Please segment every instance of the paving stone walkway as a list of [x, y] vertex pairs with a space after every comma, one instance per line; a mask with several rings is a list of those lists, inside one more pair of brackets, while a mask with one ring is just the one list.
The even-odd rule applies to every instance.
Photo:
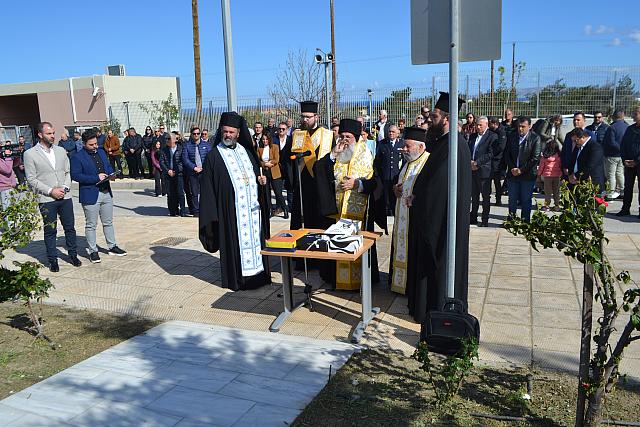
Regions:
[[0, 401], [0, 426], [178, 426], [266, 426], [278, 427], [290, 424], [328, 381], [329, 373], [338, 370], [355, 350], [354, 346], [336, 341], [320, 340], [180, 321], [170, 321], [88, 359], [39, 383]]
[[[50, 278], [56, 287], [46, 303], [169, 320], [176, 320], [228, 327], [240, 335], [288, 340], [297, 335], [305, 343], [311, 338], [348, 346], [350, 334], [358, 322], [360, 310], [359, 293], [321, 289], [314, 294], [315, 312], [302, 308], [293, 313], [277, 335], [267, 333], [268, 327], [282, 309], [280, 265], [277, 259], [271, 260], [273, 284], [251, 291], [231, 292], [220, 287], [220, 271], [218, 255], [206, 254], [197, 238], [197, 220], [193, 218], [171, 218], [165, 216], [164, 201], [149, 197], [147, 192], [117, 191], [116, 196], [116, 226], [119, 245], [128, 250], [130, 255], [121, 259], [103, 254], [101, 264], [90, 264], [86, 257], [82, 268], [74, 268], [61, 258], [59, 273], [53, 274], [44, 268], [41, 273]], [[571, 261], [553, 249], [534, 251], [524, 239], [515, 237], [497, 226], [505, 208], [492, 208], [491, 227], [470, 229], [469, 308], [481, 321], [480, 360], [485, 364], [532, 366], [576, 372], [578, 364], [581, 293], [583, 276], [581, 264]], [[411, 353], [418, 338], [419, 327], [408, 314], [406, 298], [388, 291], [385, 273], [381, 283], [373, 286], [373, 303], [382, 309], [365, 333], [362, 345]], [[607, 222], [625, 232], [607, 232], [610, 239], [607, 251], [616, 268], [629, 270], [634, 278], [640, 278], [640, 233], [632, 217], [622, 224], [608, 217]], [[625, 353], [620, 372], [634, 380], [640, 380], [640, 345], [635, 341]], [[46, 264], [44, 243], [40, 234], [32, 244], [4, 261], [36, 259]], [[377, 244], [381, 272], [388, 272], [390, 236], [383, 236]], [[85, 247], [83, 210], [76, 207], [76, 222], [80, 248]], [[187, 345], [181, 353], [183, 358], [209, 357], [193, 345]], [[288, 222], [274, 217], [271, 222], [272, 233], [288, 228]], [[295, 281], [297, 298], [303, 298], [302, 273], [298, 273]], [[321, 282], [316, 272], [311, 272], [308, 282], [320, 288]], [[58, 247], [64, 255], [64, 238], [59, 235]], [[158, 388], [164, 392], [169, 385], [159, 381]], [[260, 402], [251, 408], [267, 408]], [[93, 411], [101, 417], [99, 404]], [[104, 242], [100, 230], [97, 242]], [[148, 354], [158, 356], [159, 349]]]

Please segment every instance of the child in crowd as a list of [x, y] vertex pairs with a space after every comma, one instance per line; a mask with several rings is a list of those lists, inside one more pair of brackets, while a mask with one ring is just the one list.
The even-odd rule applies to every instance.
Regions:
[[545, 203], [541, 210], [544, 211], [549, 211], [552, 196], [554, 201], [554, 211], [559, 211], [559, 193], [560, 181], [562, 174], [560, 155], [560, 148], [556, 140], [550, 140], [546, 145], [540, 160], [537, 174], [543, 178], [544, 184]]

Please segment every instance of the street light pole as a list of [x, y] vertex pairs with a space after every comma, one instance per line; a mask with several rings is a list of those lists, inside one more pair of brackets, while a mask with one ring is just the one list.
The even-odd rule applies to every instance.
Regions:
[[324, 83], [325, 87], [325, 107], [326, 111], [327, 127], [330, 128], [331, 124], [331, 113], [329, 89], [329, 65], [334, 61], [334, 55], [330, 52], [326, 53], [319, 48], [315, 49], [323, 54], [322, 55], [316, 54], [315, 57], [315, 62], [318, 64], [324, 64], [325, 68], [325, 79]]
[[325, 71], [325, 88], [326, 108], [327, 126], [330, 130], [331, 124], [331, 108], [330, 104], [329, 75], [329, 67], [330, 61], [324, 61]]
[[225, 60], [225, 66], [227, 89], [227, 93], [228, 111], [238, 111], [237, 104], [237, 98], [235, 77], [234, 60], [232, 44], [231, 25], [230, 9], [229, 0], [221, 0], [222, 14], [224, 48]]

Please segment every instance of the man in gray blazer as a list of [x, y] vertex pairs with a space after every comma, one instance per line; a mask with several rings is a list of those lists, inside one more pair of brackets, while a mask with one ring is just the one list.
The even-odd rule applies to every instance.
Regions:
[[26, 177], [29, 186], [40, 196], [39, 205], [44, 224], [44, 239], [51, 272], [59, 272], [56, 244], [57, 232], [57, 220], [59, 216], [64, 229], [66, 245], [71, 264], [77, 267], [81, 266], [81, 261], [77, 258], [76, 236], [73, 207], [70, 191], [71, 182], [70, 163], [64, 148], [54, 145], [55, 137], [55, 130], [50, 122], [41, 122], [37, 127], [39, 142], [30, 149], [24, 152], [24, 161]]

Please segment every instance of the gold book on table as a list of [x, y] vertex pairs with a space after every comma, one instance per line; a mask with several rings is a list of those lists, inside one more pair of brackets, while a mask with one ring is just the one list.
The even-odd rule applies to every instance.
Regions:
[[307, 234], [307, 230], [303, 229], [298, 230], [288, 230], [282, 231], [277, 234], [266, 241], [266, 247], [272, 249], [291, 250], [295, 250], [297, 240]]

